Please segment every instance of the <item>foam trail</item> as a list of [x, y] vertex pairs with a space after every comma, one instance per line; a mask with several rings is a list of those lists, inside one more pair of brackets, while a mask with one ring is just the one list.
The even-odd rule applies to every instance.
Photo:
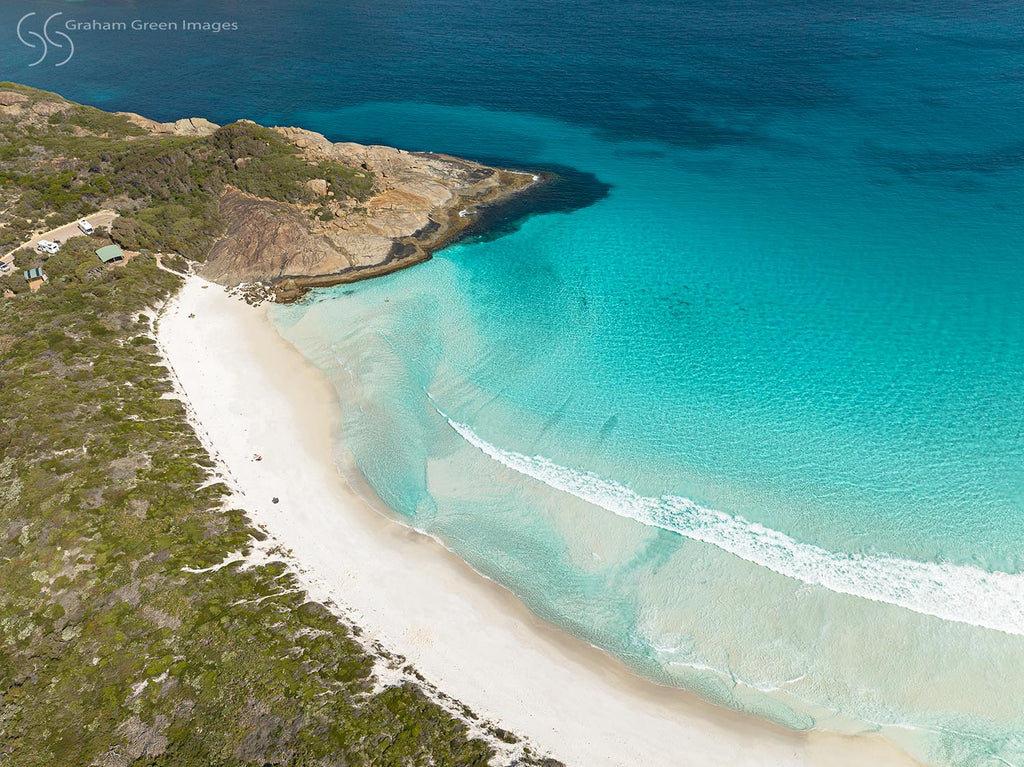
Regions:
[[457, 433], [492, 459], [513, 470], [614, 513], [712, 545], [785, 576], [845, 594], [896, 605], [926, 615], [1017, 635], [1024, 635], [1024, 575], [991, 572], [972, 566], [921, 562], [882, 555], [855, 555], [831, 552], [738, 517], [702, 507], [682, 496], [646, 497], [600, 475], [563, 467], [541, 456], [532, 457], [495, 447], [478, 436], [470, 427], [444, 416]]

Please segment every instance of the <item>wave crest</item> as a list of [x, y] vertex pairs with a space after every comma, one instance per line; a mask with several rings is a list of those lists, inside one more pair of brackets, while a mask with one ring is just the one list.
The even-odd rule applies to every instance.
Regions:
[[686, 498], [673, 496], [647, 497], [594, 473], [561, 466], [542, 456], [532, 457], [499, 448], [483, 440], [468, 426], [441, 414], [464, 440], [507, 468], [621, 516], [707, 543], [779, 574], [844, 594], [899, 606], [929, 616], [1024, 636], [1024, 575], [990, 572], [973, 566], [914, 561], [883, 555], [857, 555], [831, 552], [750, 521], [701, 506]]

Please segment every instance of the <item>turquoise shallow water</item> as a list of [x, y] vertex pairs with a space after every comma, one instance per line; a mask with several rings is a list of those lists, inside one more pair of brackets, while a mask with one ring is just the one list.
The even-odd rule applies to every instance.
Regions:
[[535, 162], [561, 162], [592, 173], [612, 187], [608, 197], [580, 211], [532, 217], [510, 236], [453, 246], [425, 266], [370, 283], [318, 292], [307, 304], [274, 309], [277, 326], [337, 383], [346, 407], [345, 444], [381, 496], [415, 526], [439, 536], [482, 571], [510, 586], [541, 614], [619, 655], [643, 673], [794, 727], [882, 728], [934, 761], [982, 765], [992, 752], [1013, 763], [1021, 754], [1024, 611], [1021, 389], [1023, 312], [1017, 300], [1021, 228], [1008, 199], [951, 189], [845, 160], [842, 146], [827, 158], [785, 151], [682, 150], [657, 142], [618, 142], [557, 121], [477, 109], [377, 104], [305, 119], [310, 123], [396, 124], [415, 109], [423, 132], [404, 136], [406, 145], [449, 149], [430, 128], [458, 123], [461, 133], [530, 147]]
[[[410, 524], [438, 536], [475, 567], [513, 589], [536, 612], [613, 653], [645, 675], [797, 728], [882, 729], [932, 764], [1024, 766], [1024, 222], [1024, 31], [1018, 2], [852, 0], [842, 3], [658, 0], [478, 3], [467, 0], [216, 4], [179, 0], [174, 17], [238, 22], [237, 35], [73, 33], [76, 55], [65, 67], [39, 66], [13, 35], [0, 43], [2, 75], [108, 109], [126, 109], [164, 120], [199, 114], [223, 123], [241, 117], [320, 130], [335, 140], [373, 141], [531, 166], [567, 165], [594, 188], [563, 211], [533, 216], [502, 238], [458, 244], [416, 269], [353, 287], [319, 292], [303, 305], [275, 309], [275, 323], [337, 386], [344, 406], [343, 442], [379, 494]], [[165, 4], [36, 1], [32, 10], [107, 21], [168, 20]], [[0, 26], [12, 31], [26, 9], [0, 4]]]

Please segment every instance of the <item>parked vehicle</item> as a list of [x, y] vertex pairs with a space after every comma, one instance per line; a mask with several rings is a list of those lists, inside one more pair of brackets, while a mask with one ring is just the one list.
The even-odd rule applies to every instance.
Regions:
[[41, 240], [37, 243], [36, 248], [37, 252], [50, 254], [54, 254], [58, 252], [60, 246], [58, 242], [45, 240]]
[[82, 231], [86, 235], [92, 235], [96, 229], [92, 226], [87, 220], [83, 219], [78, 221], [77, 225], [80, 231]]

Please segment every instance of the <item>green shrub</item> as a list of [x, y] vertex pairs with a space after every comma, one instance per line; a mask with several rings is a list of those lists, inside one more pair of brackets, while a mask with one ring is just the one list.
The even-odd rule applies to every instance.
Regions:
[[[262, 536], [240, 511], [221, 510], [228, 491], [222, 483], [208, 484], [212, 462], [195, 435], [179, 402], [162, 399], [168, 376], [139, 316], [164, 302], [179, 285], [178, 278], [157, 268], [154, 258], [139, 257], [122, 268], [95, 272], [94, 239], [76, 236], [45, 262], [52, 280], [40, 293], [0, 301], [0, 524], [0, 721], [0, 764], [21, 767], [100, 764], [145, 742], [155, 750], [132, 763], [184, 767], [216, 765], [312, 764], [482, 766], [492, 758], [491, 748], [411, 683], [375, 692], [371, 676], [375, 659], [354, 640], [357, 630], [340, 622], [322, 606], [309, 603], [279, 562], [243, 569], [231, 566], [201, 574], [182, 571], [217, 564]], [[169, 201], [141, 216], [142, 224], [169, 231], [192, 209]]]

